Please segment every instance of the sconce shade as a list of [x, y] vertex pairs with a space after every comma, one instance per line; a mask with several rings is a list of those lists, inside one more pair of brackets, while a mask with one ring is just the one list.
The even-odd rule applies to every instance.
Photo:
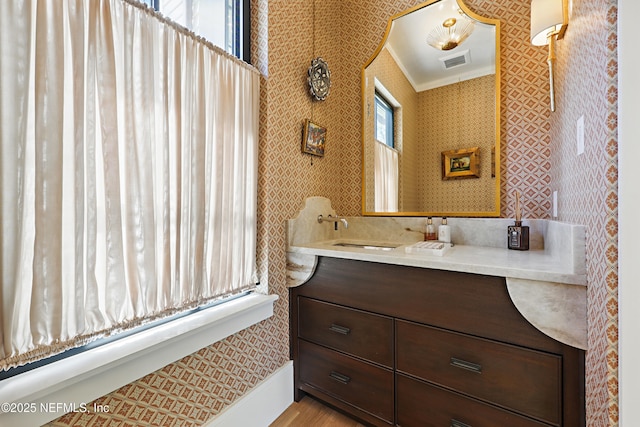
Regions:
[[560, 31], [564, 22], [563, 7], [563, 0], [532, 0], [531, 5], [531, 43], [536, 46], [540, 46], [548, 44], [548, 37], [549, 33]]

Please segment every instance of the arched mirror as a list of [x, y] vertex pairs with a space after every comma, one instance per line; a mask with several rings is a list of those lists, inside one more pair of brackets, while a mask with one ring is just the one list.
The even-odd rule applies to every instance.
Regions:
[[480, 17], [457, 0], [437, 0], [427, 2], [390, 18], [378, 49], [362, 70], [363, 134], [363, 214], [398, 216], [500, 216], [500, 77], [499, 59], [500, 47], [500, 20]]

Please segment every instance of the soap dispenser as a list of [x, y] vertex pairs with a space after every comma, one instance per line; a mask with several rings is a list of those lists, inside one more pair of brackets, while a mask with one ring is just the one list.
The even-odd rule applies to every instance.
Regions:
[[434, 225], [431, 217], [428, 217], [427, 220], [425, 232], [425, 239], [426, 241], [433, 240], [437, 240], [437, 237], [435, 225]]
[[438, 228], [438, 240], [445, 243], [450, 243], [451, 241], [451, 235], [450, 226], [448, 225], [447, 218], [443, 216], [441, 225]]

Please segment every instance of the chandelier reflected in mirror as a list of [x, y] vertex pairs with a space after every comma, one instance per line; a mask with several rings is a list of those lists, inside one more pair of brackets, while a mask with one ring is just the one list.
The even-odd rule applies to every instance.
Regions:
[[427, 43], [433, 47], [440, 50], [446, 51], [454, 49], [467, 39], [474, 29], [474, 22], [463, 15], [459, 18], [452, 17], [447, 19], [439, 26], [430, 31], [427, 37]]

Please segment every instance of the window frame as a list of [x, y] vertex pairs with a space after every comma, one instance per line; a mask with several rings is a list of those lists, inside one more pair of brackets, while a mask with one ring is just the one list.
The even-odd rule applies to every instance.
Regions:
[[237, 26], [236, 27], [236, 38], [240, 47], [240, 51], [236, 56], [247, 63], [251, 64], [251, 0], [237, 0], [235, 1], [242, 4], [236, 4], [236, 8], [241, 6], [240, 20], [242, 24]]
[[[231, 1], [235, 9], [232, 14], [234, 23], [233, 30], [233, 39], [231, 43], [232, 49], [231, 54], [251, 65], [251, 4], [250, 0], [225, 0], [225, 10]], [[152, 8], [157, 12], [160, 12], [160, 7], [162, 0], [141, 0], [143, 3]], [[221, 48], [226, 51], [226, 46], [218, 46]], [[227, 39], [224, 44], [228, 44]]]
[[[384, 97], [377, 89], [374, 94], [374, 104], [375, 108], [374, 121], [374, 135], [375, 139], [388, 146], [395, 149], [395, 109], [392, 103], [388, 101], [386, 97]], [[386, 130], [385, 139], [383, 142], [378, 136], [378, 109], [379, 105], [385, 112]]]

